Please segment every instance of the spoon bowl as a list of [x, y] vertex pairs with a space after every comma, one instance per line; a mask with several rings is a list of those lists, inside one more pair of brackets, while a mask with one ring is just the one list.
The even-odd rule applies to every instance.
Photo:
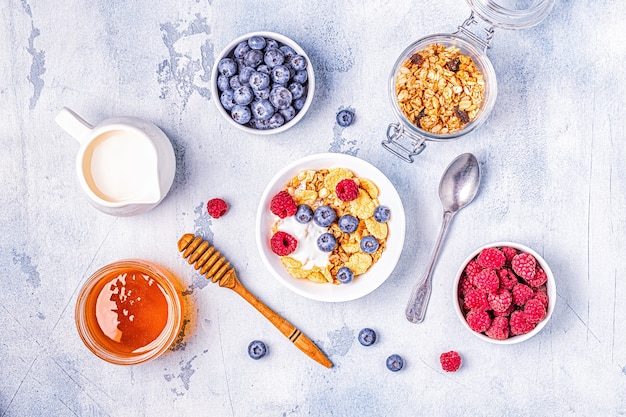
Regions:
[[440, 181], [439, 188], [439, 196], [443, 210], [443, 220], [439, 235], [425, 275], [414, 288], [406, 308], [405, 314], [408, 320], [413, 323], [419, 323], [423, 321], [430, 296], [432, 285], [432, 274], [442, 243], [452, 219], [457, 212], [472, 202], [477, 193], [480, 183], [480, 168], [476, 157], [470, 153], [465, 153], [454, 159], [446, 169]]

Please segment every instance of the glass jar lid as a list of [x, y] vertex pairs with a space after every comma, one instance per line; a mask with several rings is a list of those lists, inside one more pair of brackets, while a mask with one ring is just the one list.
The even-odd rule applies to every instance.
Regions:
[[481, 19], [495, 27], [506, 29], [525, 29], [539, 24], [550, 12], [556, 0], [465, 0], [471, 8]]

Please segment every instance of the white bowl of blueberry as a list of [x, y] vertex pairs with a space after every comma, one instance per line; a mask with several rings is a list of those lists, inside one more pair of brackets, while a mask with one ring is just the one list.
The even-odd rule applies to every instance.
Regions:
[[239, 37], [228, 44], [218, 56], [212, 71], [211, 81], [212, 95], [218, 110], [232, 125], [246, 132], [260, 135], [280, 133], [295, 125], [305, 114], [310, 106], [314, 94], [315, 80], [311, 62], [307, 54], [296, 42], [281, 34], [270, 32], [253, 32]]

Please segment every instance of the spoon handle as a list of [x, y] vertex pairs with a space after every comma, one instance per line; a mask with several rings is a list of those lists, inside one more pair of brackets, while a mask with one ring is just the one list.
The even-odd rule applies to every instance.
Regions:
[[426, 271], [423, 277], [414, 288], [406, 308], [405, 313], [407, 320], [413, 323], [421, 323], [424, 319], [431, 292], [432, 273], [444, 238], [446, 236], [449, 225], [455, 213], [450, 211], [444, 211], [442, 224], [438, 238], [432, 255]]

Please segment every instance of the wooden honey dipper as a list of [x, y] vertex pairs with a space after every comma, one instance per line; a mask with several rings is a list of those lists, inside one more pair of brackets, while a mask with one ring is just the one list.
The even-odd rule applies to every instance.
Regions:
[[192, 234], [185, 234], [178, 240], [178, 249], [182, 254], [183, 258], [188, 259], [188, 263], [205, 276], [221, 287], [232, 289], [260, 312], [264, 316], [285, 336], [298, 348], [314, 360], [328, 368], [334, 366], [328, 358], [310, 339], [292, 324], [276, 313], [257, 298], [242, 285], [230, 263], [211, 245], [201, 238]]

